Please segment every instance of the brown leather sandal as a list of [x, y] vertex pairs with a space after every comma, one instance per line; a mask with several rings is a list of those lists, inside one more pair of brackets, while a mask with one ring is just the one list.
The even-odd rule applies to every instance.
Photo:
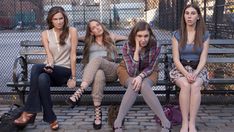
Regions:
[[51, 124], [50, 122], [50, 126], [51, 130], [58, 130], [59, 129], [59, 125], [56, 119], [55, 122], [54, 120]]

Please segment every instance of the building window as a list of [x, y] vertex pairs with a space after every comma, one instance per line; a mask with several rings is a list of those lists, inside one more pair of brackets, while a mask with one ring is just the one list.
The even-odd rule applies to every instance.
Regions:
[[100, 4], [100, 0], [80, 0], [80, 5], [94, 6], [99, 6]]

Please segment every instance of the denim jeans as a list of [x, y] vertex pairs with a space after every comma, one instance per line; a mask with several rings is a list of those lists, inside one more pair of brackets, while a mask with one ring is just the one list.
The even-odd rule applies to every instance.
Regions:
[[71, 69], [55, 65], [52, 73], [48, 73], [44, 72], [43, 68], [45, 67], [45, 64], [34, 64], [31, 70], [30, 83], [30, 89], [29, 94], [27, 98], [27, 100], [25, 104], [25, 111], [31, 113], [37, 113], [43, 111], [43, 120], [50, 123], [57, 119], [57, 118], [53, 110], [53, 106], [51, 98], [50, 90], [50, 86], [60, 86], [67, 83], [67, 80], [70, 78], [71, 74]]

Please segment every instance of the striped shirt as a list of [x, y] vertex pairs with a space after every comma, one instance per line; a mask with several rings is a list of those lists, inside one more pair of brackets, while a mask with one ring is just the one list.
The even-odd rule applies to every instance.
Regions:
[[147, 77], [155, 70], [158, 59], [158, 56], [160, 52], [160, 47], [157, 47], [157, 43], [155, 42], [154, 42], [149, 49], [147, 49], [144, 53], [140, 53], [139, 56], [139, 61], [135, 61], [133, 58], [135, 49], [135, 47], [130, 46], [128, 43], [124, 44], [123, 48], [122, 49], [123, 58], [125, 62], [129, 76], [134, 77], [142, 73], [146, 77]]

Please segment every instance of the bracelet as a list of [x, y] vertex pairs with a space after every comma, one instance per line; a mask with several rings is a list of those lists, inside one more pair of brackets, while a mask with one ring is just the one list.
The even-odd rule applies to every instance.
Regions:
[[140, 79], [143, 80], [142, 76], [138, 75], [138, 77], [142, 78]]
[[71, 80], [72, 78], [72, 80], [76, 80], [76, 76], [72, 76]]
[[139, 74], [139, 75], [143, 80], [144, 76], [141, 75], [143, 74]]

